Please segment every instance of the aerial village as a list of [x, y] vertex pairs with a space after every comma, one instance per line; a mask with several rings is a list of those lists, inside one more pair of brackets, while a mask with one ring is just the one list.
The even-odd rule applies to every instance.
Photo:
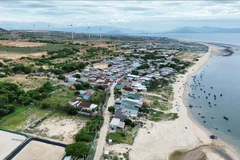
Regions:
[[[126, 154], [120, 155], [106, 146], [117, 144], [127, 144], [132, 145], [140, 127], [144, 128], [146, 122], [170, 121], [178, 118], [178, 113], [169, 111], [172, 107], [171, 103], [173, 94], [171, 84], [176, 81], [176, 75], [185, 73], [188, 67], [198, 60], [199, 55], [208, 49], [206, 46], [195, 43], [181, 42], [167, 38], [117, 37], [121, 40], [111, 42], [107, 41], [92, 41], [91, 44], [68, 44], [61, 42], [43, 41], [43, 43], [35, 42], [2, 42], [0, 49], [9, 51], [17, 49], [20, 52], [31, 52], [37, 48], [31, 47], [26, 50], [22, 50], [23, 47], [5, 47], [5, 45], [25, 43], [39, 45], [37, 50], [47, 46], [55, 49], [37, 57], [25, 57], [24, 53], [19, 53], [19, 57], [10, 59], [2, 57], [3, 61], [1, 72], [2, 79], [17, 84], [22, 90], [23, 96], [18, 100], [20, 105], [27, 106], [18, 113], [8, 113], [10, 118], [0, 120], [0, 124], [1, 128], [23, 134], [28, 138], [20, 141], [13, 146], [11, 138], [7, 141], [11, 142], [12, 150], [5, 151], [3, 156], [21, 158], [33, 158], [34, 154], [45, 153], [48, 149], [44, 146], [41, 151], [28, 155], [22, 146], [27, 142], [32, 141], [27, 147], [33, 152], [33, 146], [36, 146], [35, 141], [43, 141], [53, 145], [57, 145], [61, 148], [54, 153], [55, 157], [63, 157], [67, 160], [73, 157], [92, 159], [114, 159], [114, 157], [118, 157], [122, 159], [128, 159]], [[193, 52], [198, 54], [192, 54], [191, 60], [186, 59], [186, 53]], [[23, 148], [19, 150], [14, 150], [17, 145]], [[74, 152], [76, 148], [82, 148], [83, 150]], [[56, 50], [55, 48], [60, 46], [65, 48]], [[16, 122], [17, 117], [21, 117], [20, 121]], [[80, 53], [86, 51], [90, 51], [86, 53]], [[32, 66], [28, 64], [36, 64]]]

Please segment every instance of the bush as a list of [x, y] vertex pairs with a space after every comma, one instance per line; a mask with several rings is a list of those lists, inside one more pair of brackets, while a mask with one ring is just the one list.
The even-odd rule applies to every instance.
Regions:
[[93, 139], [93, 134], [88, 132], [82, 131], [78, 132], [75, 136], [75, 141], [77, 142], [82, 141], [87, 142], [91, 142]]
[[80, 158], [86, 158], [89, 153], [90, 149], [90, 146], [83, 142], [77, 142], [66, 146], [65, 151], [67, 156], [70, 156]]
[[76, 115], [78, 113], [77, 108], [71, 106], [67, 106], [67, 109], [66, 110], [69, 115]]
[[45, 102], [44, 101], [41, 105], [42, 110], [43, 109], [46, 109], [50, 107], [50, 104]]
[[3, 78], [8, 76], [5, 74], [0, 74], [0, 78]]
[[112, 113], [113, 115], [115, 111], [115, 108], [112, 106], [111, 105], [108, 109], [108, 111]]

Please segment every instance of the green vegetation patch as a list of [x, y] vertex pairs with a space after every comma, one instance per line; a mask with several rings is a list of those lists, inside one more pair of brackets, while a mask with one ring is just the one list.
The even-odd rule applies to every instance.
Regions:
[[171, 108], [171, 104], [168, 102], [159, 102], [158, 100], [154, 100], [152, 104], [151, 103], [151, 107], [162, 110], [162, 111], [166, 111], [170, 109]]
[[163, 120], [167, 121], [168, 120], [174, 120], [178, 118], [179, 117], [177, 113], [165, 113], [160, 111], [152, 110], [149, 115], [150, 115], [149, 119], [152, 121], [156, 121], [157, 122]]
[[20, 107], [18, 108], [12, 113], [0, 119], [0, 127], [1, 129], [14, 130], [18, 130], [25, 129], [22, 127], [26, 127], [32, 123], [33, 123], [39, 119], [40, 119], [47, 114], [51, 112], [52, 111], [47, 110], [43, 110], [37, 107], [31, 105], [31, 106]]
[[49, 43], [47, 44], [42, 46], [34, 47], [20, 47], [8, 46], [0, 45], [0, 51], [3, 51], [15, 53], [24, 53], [28, 54], [29, 53], [33, 53], [47, 51], [55, 51], [66, 48], [72, 47], [76, 47], [76, 45], [60, 44], [55, 44]]
[[127, 128], [123, 131], [117, 131], [113, 133], [108, 133], [107, 138], [108, 139], [112, 139], [113, 143], [122, 143], [131, 144], [129, 145], [133, 144], [135, 136], [136, 136], [137, 131], [137, 127], [131, 128], [133, 127], [125, 127]]
[[178, 160], [187, 152], [185, 151], [175, 151], [170, 155], [169, 160]]

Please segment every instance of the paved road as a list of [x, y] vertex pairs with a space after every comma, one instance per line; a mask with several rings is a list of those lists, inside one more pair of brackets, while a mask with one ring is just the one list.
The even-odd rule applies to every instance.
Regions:
[[108, 107], [114, 105], [114, 88], [116, 84], [115, 82], [110, 89], [110, 96], [108, 100], [107, 106], [103, 114], [104, 120], [104, 122], [99, 134], [99, 137], [97, 146], [95, 155], [94, 160], [100, 160], [100, 156], [101, 157], [103, 153], [103, 149], [106, 141], [106, 137], [108, 132], [109, 127], [110, 115], [111, 115], [108, 111]]

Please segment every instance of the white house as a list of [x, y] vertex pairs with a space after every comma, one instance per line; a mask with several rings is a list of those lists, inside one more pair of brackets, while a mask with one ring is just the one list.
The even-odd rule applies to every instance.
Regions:
[[119, 128], [123, 129], [125, 125], [125, 122], [121, 122], [119, 118], [113, 118], [110, 123], [110, 125], [111, 129], [116, 130]]

